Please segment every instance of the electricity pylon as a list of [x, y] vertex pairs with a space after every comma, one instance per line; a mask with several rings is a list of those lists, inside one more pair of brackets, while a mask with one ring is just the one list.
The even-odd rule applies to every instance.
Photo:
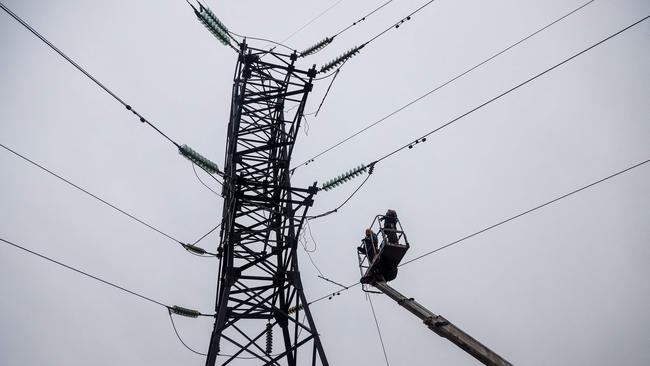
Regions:
[[[218, 355], [223, 366], [238, 358], [254, 359], [265, 365], [293, 365], [299, 364], [328, 365], [302, 286], [297, 261], [297, 239], [307, 212], [317, 191], [316, 183], [307, 188], [291, 187], [289, 170], [291, 157], [307, 99], [316, 73], [315, 66], [306, 71], [295, 68], [296, 54], [284, 54], [252, 48], [241, 42], [233, 87], [225, 159], [223, 193], [224, 199], [221, 238], [217, 253], [220, 258], [216, 305], [216, 319], [210, 341], [206, 365], [214, 366]], [[281, 340], [273, 342], [274, 333]]]

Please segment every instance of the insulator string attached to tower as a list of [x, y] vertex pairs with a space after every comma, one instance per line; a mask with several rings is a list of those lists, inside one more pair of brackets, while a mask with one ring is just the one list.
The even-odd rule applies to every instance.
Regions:
[[353, 169], [350, 170], [340, 175], [333, 179], [331, 179], [323, 183], [320, 189], [325, 190], [323, 191], [328, 191], [358, 176], [367, 170], [369, 166], [362, 164]]
[[193, 149], [188, 146], [184, 144], [178, 148], [180, 154], [189, 160], [195, 165], [201, 168], [205, 171], [210, 174], [222, 174], [217, 164], [208, 159]]
[[273, 338], [273, 327], [271, 323], [270, 322], [266, 324], [266, 346], [265, 350], [266, 354], [271, 354], [272, 352]]
[[[366, 177], [358, 187], [336, 208], [320, 214], [312, 216], [307, 216], [306, 218], [308, 221], [326, 216], [335, 213], [350, 201], [356, 194], [365, 184], [374, 172], [375, 162], [368, 165], [363, 165], [345, 174], [327, 182], [322, 186], [329, 186], [329, 190], [347, 181], [348, 180], [357, 176], [362, 172], [367, 170], [368, 173]], [[359, 172], [355, 172], [358, 168]]]
[[340, 65], [341, 65], [354, 56], [359, 53], [359, 51], [365, 47], [365, 44], [360, 46], [356, 46], [346, 52], [333, 60], [327, 63], [320, 68], [319, 73], [325, 73]]
[[232, 39], [235, 43], [240, 44], [230, 34], [227, 28], [214, 13], [211, 9], [199, 2], [199, 10], [187, 0], [186, 1], [192, 8], [195, 14], [199, 20], [206, 28], [211, 33], [224, 45], [232, 48], [238, 52], [237, 48], [233, 47], [230, 41]]
[[300, 304], [296, 306], [289, 307], [287, 311], [287, 314], [292, 314], [297, 312], [298, 311], [303, 309], [304, 307], [304, 305], [302, 304]]
[[318, 52], [324, 48], [331, 43], [334, 39], [333, 37], [326, 37], [326, 38], [311, 46], [301, 52], [300, 52], [299, 56], [302, 57], [306, 57], [306, 56], [314, 54]]

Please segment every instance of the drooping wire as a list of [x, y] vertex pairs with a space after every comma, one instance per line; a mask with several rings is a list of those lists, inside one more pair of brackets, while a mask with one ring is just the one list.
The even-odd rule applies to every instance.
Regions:
[[316, 244], [314, 241], [313, 245], [314, 245], [313, 249], [308, 249], [307, 244], [307, 233], [306, 235], [305, 230], [304, 228], [300, 231], [299, 238], [303, 241], [301, 242], [303, 247], [306, 252], [313, 253], [316, 251]]
[[217, 196], [222, 197], [224, 197], [222, 195], [218, 193], [205, 183], [199, 176], [195, 168], [195, 164], [192, 162], [189, 163], [191, 164], [195, 176], [200, 183], [211, 192]]
[[[207, 356], [207, 354], [206, 353], [202, 353], [193, 349], [186, 344], [183, 340], [178, 331], [174, 321], [173, 318], [172, 313], [168, 308], [169, 317], [175, 334], [177, 338], [185, 348], [194, 353], [201, 356]], [[237, 356], [236, 359], [257, 359], [257, 357], [250, 356]], [[233, 355], [224, 354], [220, 354], [216, 356], [219, 357], [233, 357]]]
[[565, 14], [559, 18], [517, 41], [461, 73], [430, 90], [420, 96], [382, 117], [378, 120], [364, 127], [358, 131], [320, 152], [293, 168], [293, 170], [314, 162], [318, 158], [324, 155], [349, 141], [373, 127], [383, 122], [393, 116], [406, 109], [412, 105], [422, 100], [480, 67], [524, 42], [585, 7], [596, 0], [591, 0]]
[[306, 246], [307, 245], [301, 242], [304, 250], [307, 255], [309, 260], [312, 265], [316, 270], [319, 274], [321, 276], [323, 276], [323, 274], [320, 269], [316, 264], [314, 260], [311, 255], [311, 252], [307, 250]]
[[368, 296], [369, 303], [372, 311], [373, 316], [377, 330], [383, 353], [386, 363], [387, 366], [391, 366], [390, 365], [387, 355], [386, 350], [381, 331], [379, 324], [371, 298], [372, 297]]
[[[301, 231], [299, 239], [312, 265], [317, 271], [319, 274], [317, 277], [325, 281], [332, 283], [345, 289], [347, 289], [347, 287], [341, 284], [326, 277], [317, 265], [311, 255], [313, 253], [316, 251], [317, 245], [312, 233], [311, 234], [311, 229], [308, 221], [305, 221], [305, 228]], [[309, 234], [314, 244], [314, 249], [310, 251], [307, 247], [306, 242], [307, 242], [306, 237], [306, 231], [309, 231]]]
[[169, 316], [174, 332], [175, 333], [177, 338], [185, 348], [194, 353], [198, 355], [204, 356], [208, 356], [206, 355], [208, 354], [199, 352], [193, 349], [186, 344], [181, 337], [176, 327], [175, 323], [173, 319], [172, 313], [170, 309], [168, 309], [168, 312]]
[[[310, 128], [310, 125], [307, 118], [305, 117], [310, 114], [303, 114], [302, 117], [303, 122], [302, 125], [305, 136], [308, 136]], [[291, 174], [293, 174], [292, 171]]]
[[313, 248], [314, 253], [316, 251], [318, 246], [316, 241], [313, 235], [309, 221], [305, 221], [305, 225], [309, 234], [310, 237], [314, 245], [314, 250]]
[[317, 116], [321, 109], [329, 93], [331, 88], [339, 73], [341, 68], [343, 65], [340, 66], [335, 72], [334, 76], [331, 81], [316, 111], [315, 112], [314, 117], [318, 117]]
[[411, 148], [422, 140], [448, 126], [463, 118], [520, 88], [525, 85], [550, 72], [587, 52], [613, 38], [617, 36], [650, 18], [650, 15], [635, 22], [582, 50], [552, 66], [494, 97], [466, 112], [446, 123], [430, 131], [416, 139], [386, 154], [375, 161], [374, 163], [378, 163], [407, 148]]
[[12, 11], [2, 3], [0, 1], [0, 7], [7, 13], [48, 46], [81, 72], [112, 97], [139, 118], [140, 122], [145, 123], [155, 130], [158, 133], [178, 148], [180, 147], [180, 145], [163, 132], [151, 122], [144, 117], [130, 105], [122, 99], [87, 71], [58, 48]]
[[169, 306], [159, 301], [123, 287], [81, 270], [56, 260], [32, 250], [26, 248], [20, 245], [0, 237], [0, 241], [31, 254], [46, 260], [59, 266], [63, 267], [107, 285], [129, 294], [152, 303], [169, 309]]
[[470, 234], [450, 243], [433, 250], [420, 255], [414, 258], [404, 262], [399, 265], [400, 267], [421, 259], [429, 255], [433, 254], [450, 247], [490, 230], [547, 206], [573, 195], [601, 183], [648, 163], [650, 159], [647, 159], [608, 176], [581, 187], [565, 194], [548, 201], [503, 220]]
[[187, 249], [185, 244], [181, 241], [157, 228], [141, 219], [129, 213], [91, 192], [83, 188], [58, 174], [38, 163], [10, 148], [1, 143], [0, 146], [9, 152], [38, 168], [60, 180], [74, 188], [82, 192], [109, 207], [146, 227], [171, 240], [182, 246], [182, 247]]

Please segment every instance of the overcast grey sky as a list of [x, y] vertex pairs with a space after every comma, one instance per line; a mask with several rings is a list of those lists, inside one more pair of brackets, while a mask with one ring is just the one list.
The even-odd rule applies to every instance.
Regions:
[[[390, 208], [397, 210], [411, 243], [409, 259], [650, 157], [650, 23], [645, 22], [585, 54], [377, 166], [366, 186], [337, 214], [311, 222], [318, 249], [312, 257], [326, 276], [346, 285], [359, 279], [355, 247], [374, 216]], [[650, 167], [644, 166], [543, 209], [402, 268], [392, 286], [450, 320], [516, 365], [650, 365], [650, 221]], [[193, 241], [220, 221], [222, 201], [198, 183], [188, 162], [170, 145], [3, 12], [0, 19], [0, 141], [131, 213], [185, 241]], [[188, 144], [222, 165], [235, 53], [221, 45], [200, 25], [184, 1], [2, 1], [177, 141]], [[571, 10], [586, 1], [548, 0], [438, 0], [400, 27], [366, 48], [343, 67], [319, 117], [310, 119], [296, 146], [293, 163], [301, 162]], [[0, 365], [203, 365], [204, 359], [185, 350], [175, 337], [165, 310], [2, 244], [0, 254]], [[1, 149], [0, 236], [163, 302], [211, 312], [214, 306], [217, 261], [190, 256], [169, 240], [115, 212]], [[359, 164], [366, 163], [461, 114], [650, 13], [649, 1], [597, 0], [579, 12], [296, 172], [294, 186], [325, 181]], [[355, 288], [311, 307], [331, 365], [384, 364], [369, 305], [361, 289]], [[478, 363], [382, 295], [372, 295], [391, 365], [474, 365]], [[281, 40], [335, 2], [284, 1], [209, 1], [208, 5], [236, 33]], [[424, 1], [396, 0], [300, 66], [321, 65], [400, 19]], [[344, 1], [286, 42], [300, 50], [346, 26], [383, 1]], [[210, 319], [179, 319], [177, 325], [187, 343], [205, 352], [213, 325]], [[314, 299], [338, 288], [321, 280], [301, 250], [301, 270], [307, 298]], [[355, 189], [360, 179], [329, 192], [319, 193], [311, 214], [334, 208]], [[316, 84], [307, 110], [316, 108], [328, 84]], [[214, 251], [219, 235], [210, 235], [201, 245]]]

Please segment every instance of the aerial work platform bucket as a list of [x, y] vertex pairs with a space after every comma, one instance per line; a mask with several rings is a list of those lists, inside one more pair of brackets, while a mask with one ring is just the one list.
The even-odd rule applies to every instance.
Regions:
[[397, 268], [402, 259], [409, 248], [409, 244], [405, 234], [394, 210], [388, 210], [386, 214], [376, 216], [372, 223], [370, 228], [366, 230], [366, 234], [357, 250], [362, 283], [370, 283], [378, 281], [390, 281], [396, 278], [397, 274]]

